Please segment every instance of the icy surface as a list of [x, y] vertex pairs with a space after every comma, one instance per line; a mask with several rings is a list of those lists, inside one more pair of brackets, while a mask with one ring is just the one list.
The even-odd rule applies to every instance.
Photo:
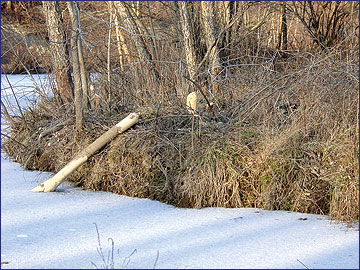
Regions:
[[[18, 165], [2, 154], [1, 161], [1, 260], [3, 269], [29, 268], [34, 269], [75, 269], [112, 267], [112, 261], [115, 268], [153, 268], [156, 262], [156, 268], [247, 268], [271, 268], [304, 269], [308, 268], [339, 269], [359, 269], [359, 228], [349, 228], [344, 224], [332, 222], [325, 216], [282, 211], [266, 211], [258, 209], [226, 209], [222, 208], [180, 209], [158, 202], [145, 199], [137, 199], [105, 192], [92, 192], [69, 186], [65, 183], [52, 193], [36, 193], [29, 191], [52, 175], [47, 173], [25, 171]], [[105, 263], [98, 252], [99, 244], [95, 223], [98, 228]], [[114, 243], [114, 253], [110, 252], [112, 243], [110, 237]], [[113, 259], [108, 260], [108, 253], [113, 254]]]
[[107, 239], [112, 237], [115, 247], [114, 256], [115, 268], [123, 267], [124, 260], [136, 249], [127, 266], [129, 268], [152, 268], [159, 252], [156, 268], [305, 268], [301, 263], [310, 268], [342, 269], [359, 267], [359, 232], [344, 225], [330, 222], [327, 217], [283, 211], [267, 211], [256, 209], [239, 209], [207, 208], [198, 210], [192, 209], [180, 209], [148, 199], [137, 199], [104, 192], [91, 192], [68, 186], [61, 186], [56, 193], [34, 193], [29, 191], [35, 186], [49, 177], [49, 173], [23, 171], [19, 165], [1, 157], [1, 261], [10, 262], [1, 268], [93, 268], [91, 261], [100, 268], [104, 264], [97, 252], [98, 240], [94, 222], [98, 226], [101, 244], [106, 262], [112, 243]]
[[19, 105], [23, 110], [27, 107], [33, 108], [36, 107], [36, 103], [40, 101], [43, 96], [52, 95], [51, 86], [55, 83], [51, 76], [44, 74], [33, 74], [32, 76], [36, 83], [35, 86], [32, 80], [29, 75], [9, 75], [1, 74], [1, 100], [8, 110], [9, 114], [14, 115], [19, 113]]

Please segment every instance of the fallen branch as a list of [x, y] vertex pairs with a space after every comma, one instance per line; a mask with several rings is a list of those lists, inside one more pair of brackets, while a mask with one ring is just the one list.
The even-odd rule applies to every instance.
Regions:
[[135, 113], [131, 113], [125, 118], [101, 136], [77, 155], [63, 168], [56, 174], [52, 177], [30, 191], [37, 192], [48, 192], [55, 191], [56, 189], [65, 179], [68, 176], [84, 163], [88, 160], [89, 157], [99, 150], [119, 134], [125, 131], [135, 124], [138, 120], [138, 115]]
[[49, 128], [50, 129], [45, 130], [39, 135], [39, 139], [41, 139], [41, 138], [46, 136], [50, 134], [52, 134], [59, 130], [63, 127], [69, 124], [74, 121], [71, 119], [69, 119], [65, 121], [54, 126]]

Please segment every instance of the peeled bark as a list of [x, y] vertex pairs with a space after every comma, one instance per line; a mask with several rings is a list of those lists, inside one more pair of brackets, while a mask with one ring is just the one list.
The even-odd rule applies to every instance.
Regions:
[[135, 113], [131, 113], [125, 118], [101, 136], [72, 159], [68, 164], [52, 177], [30, 191], [37, 192], [50, 192], [55, 191], [58, 186], [73, 172], [79, 167], [87, 161], [89, 157], [90, 157], [113, 139], [119, 134], [125, 131], [135, 124], [138, 120], [138, 115]]
[[55, 1], [43, 1], [43, 12], [45, 16], [47, 26], [50, 45], [51, 61], [52, 67], [54, 71], [58, 92], [60, 98], [64, 104], [72, 102], [73, 98], [73, 89], [71, 76], [70, 71], [69, 55], [66, 44], [66, 40], [63, 22], [62, 14], [60, 9], [59, 2]]

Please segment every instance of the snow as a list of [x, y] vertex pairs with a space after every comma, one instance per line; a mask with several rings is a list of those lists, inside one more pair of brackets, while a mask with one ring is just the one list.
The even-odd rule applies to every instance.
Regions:
[[[314, 269], [359, 269], [359, 234], [358, 227], [349, 227], [344, 224], [331, 221], [325, 216], [282, 211], [268, 211], [251, 208], [227, 209], [223, 208], [181, 209], [152, 200], [127, 197], [105, 192], [93, 192], [63, 184], [53, 193], [35, 193], [30, 190], [49, 178], [53, 174], [34, 171], [25, 171], [2, 153], [1, 162], [1, 262], [9, 262], [0, 266], [4, 269], [30, 268], [35, 269], [89, 269], [109, 267], [122, 268], [170, 268], [236, 268], [257, 269], [261, 268]], [[96, 226], [97, 225], [104, 262], [98, 252], [99, 244]], [[113, 239], [114, 251], [111, 253]]]
[[[10, 115], [18, 114], [19, 112], [13, 92], [13, 90], [16, 95], [17, 101], [19, 103], [20, 107], [24, 108], [27, 106], [34, 107], [35, 103], [39, 101], [42, 95], [51, 95], [50, 85], [52, 85], [54, 80], [48, 75], [44, 74], [34, 74], [32, 75], [35, 80], [37, 84], [38, 91], [31, 80], [30, 76], [24, 75], [9, 75], [1, 74], [1, 100], [9, 111]], [[11, 88], [8, 82], [9, 79], [11, 86]]]

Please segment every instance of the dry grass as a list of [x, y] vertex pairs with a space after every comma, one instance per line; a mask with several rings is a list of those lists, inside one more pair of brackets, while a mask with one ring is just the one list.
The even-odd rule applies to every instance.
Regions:
[[[150, 74], [142, 74], [138, 80], [113, 74], [113, 82], [121, 87], [113, 88], [111, 101], [87, 113], [83, 133], [75, 134], [73, 115], [59, 112], [51, 115], [41, 108], [25, 114], [25, 118], [16, 118], [12, 125], [11, 139], [4, 138], [3, 150], [26, 168], [56, 172], [78, 152], [132, 111], [140, 112], [141, 120], [134, 128], [119, 136], [82, 166], [68, 179], [75, 184], [93, 190], [104, 190], [131, 196], [151, 198], [183, 207], [260, 207], [266, 209], [277, 209], [329, 215], [335, 220], [354, 221], [359, 219], [358, 112], [358, 50], [345, 52], [335, 48], [325, 54], [309, 55], [294, 55], [282, 63], [278, 72], [264, 71], [260, 65], [257, 69], [241, 66], [229, 71], [230, 76], [219, 81], [223, 86], [223, 96], [217, 99], [214, 114], [207, 114], [200, 109], [201, 118], [195, 117], [192, 126], [192, 116], [187, 114], [182, 88], [186, 83], [169, 64], [161, 64], [164, 79], [157, 80]], [[55, 131], [39, 138], [40, 133], [66, 121], [66, 125]], [[96, 85], [100, 89], [106, 84], [100, 79]], [[53, 111], [55, 106], [48, 102], [49, 111]], [[200, 100], [200, 108], [205, 106]]]

